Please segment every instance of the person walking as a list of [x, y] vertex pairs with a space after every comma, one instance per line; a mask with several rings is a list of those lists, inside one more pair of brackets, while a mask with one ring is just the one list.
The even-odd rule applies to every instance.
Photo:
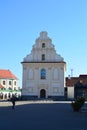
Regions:
[[12, 105], [12, 109], [15, 109], [15, 100], [16, 102], [15, 97], [13, 94], [11, 99]]

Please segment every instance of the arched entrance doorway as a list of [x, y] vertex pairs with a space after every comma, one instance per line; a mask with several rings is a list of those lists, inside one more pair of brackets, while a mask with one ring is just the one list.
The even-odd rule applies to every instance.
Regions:
[[40, 98], [46, 98], [46, 90], [42, 89], [40, 91]]

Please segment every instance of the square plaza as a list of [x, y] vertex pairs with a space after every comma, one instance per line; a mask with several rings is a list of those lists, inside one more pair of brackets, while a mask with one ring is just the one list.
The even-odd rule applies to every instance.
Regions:
[[[50, 101], [22, 101], [20, 102], [16, 102], [15, 110], [12, 110], [12, 106], [11, 102], [0, 102], [0, 130], [19, 130], [19, 129], [22, 130], [26, 129], [27, 130], [86, 130], [87, 128], [87, 113], [85, 112], [73, 112], [70, 102]], [[86, 103], [85, 105], [87, 105]]]

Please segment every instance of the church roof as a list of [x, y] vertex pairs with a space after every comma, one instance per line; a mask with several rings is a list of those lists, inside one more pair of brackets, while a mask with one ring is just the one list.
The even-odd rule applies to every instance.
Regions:
[[17, 77], [9, 70], [0, 70], [0, 78], [6, 78], [7, 79], [8, 78], [13, 79], [17, 79]]

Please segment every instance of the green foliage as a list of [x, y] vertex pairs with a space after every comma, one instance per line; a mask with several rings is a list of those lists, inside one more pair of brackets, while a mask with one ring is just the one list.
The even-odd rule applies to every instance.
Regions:
[[85, 98], [83, 97], [79, 97], [77, 100], [72, 102], [71, 105], [74, 111], [80, 111], [81, 107], [83, 106], [85, 102]]

